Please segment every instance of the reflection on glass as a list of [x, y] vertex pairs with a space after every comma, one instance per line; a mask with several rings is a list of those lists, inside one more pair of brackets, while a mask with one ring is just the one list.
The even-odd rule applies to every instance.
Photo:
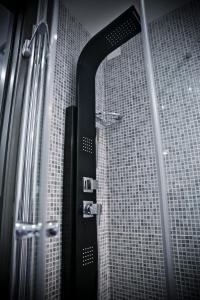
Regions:
[[12, 15], [6, 8], [1, 5], [0, 6], [0, 110], [2, 115], [3, 95], [5, 84], [6, 74], [8, 63], [10, 48], [11, 37], [12, 23], [12, 19], [13, 19]]

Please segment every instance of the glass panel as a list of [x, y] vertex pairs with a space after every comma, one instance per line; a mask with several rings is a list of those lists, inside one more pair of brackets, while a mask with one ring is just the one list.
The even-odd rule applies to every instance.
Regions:
[[171, 228], [171, 234], [174, 265], [174, 272], [177, 290], [178, 299], [199, 299], [200, 295], [200, 262], [199, 258], [200, 244], [199, 240], [200, 228], [200, 153], [199, 149], [200, 139], [200, 68], [200, 47], [199, 43], [200, 33], [200, 3], [198, 0], [188, 1], [163, 1], [146, 1], [149, 20], [149, 31], [154, 67], [154, 73], [157, 91], [163, 146], [163, 154], [165, 162], [165, 168], [167, 179], [167, 190]]
[[46, 60], [48, 48], [47, 35], [46, 33], [48, 29], [39, 32], [39, 26], [46, 26], [41, 23], [36, 28], [37, 32], [30, 47], [30, 57], [26, 58], [29, 62], [25, 89], [24, 94], [23, 108], [21, 124], [20, 137], [19, 153], [17, 171], [16, 198], [16, 213], [15, 234], [13, 244], [13, 288], [12, 292], [15, 299], [39, 299], [38, 293], [42, 292], [35, 288], [37, 282], [36, 273], [38, 265], [38, 237], [42, 238], [43, 229], [46, 224], [42, 224], [43, 221], [40, 217], [39, 212], [40, 198], [39, 200], [40, 178], [41, 152], [41, 146], [44, 106], [45, 79], [46, 77]]
[[10, 51], [10, 47], [12, 31], [13, 15], [4, 7], [0, 4], [0, 127], [1, 125], [1, 121], [3, 110], [3, 99], [4, 87], [6, 83], [6, 71], [7, 71], [9, 55]]
[[[142, 33], [139, 33], [106, 59], [103, 66], [104, 73], [104, 91], [102, 87], [102, 69], [97, 70], [96, 103], [97, 110], [106, 112], [108, 126], [99, 129], [98, 136], [98, 155], [97, 176], [99, 183], [99, 188], [97, 192], [97, 201], [104, 204], [98, 232], [99, 260], [99, 299], [166, 299], [166, 286], [162, 234], [160, 212], [159, 190], [155, 150], [155, 144], [145, 68], [143, 52]], [[120, 116], [113, 123], [110, 113]]]

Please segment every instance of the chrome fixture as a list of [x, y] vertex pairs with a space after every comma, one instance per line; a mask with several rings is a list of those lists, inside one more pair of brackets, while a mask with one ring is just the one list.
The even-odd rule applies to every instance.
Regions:
[[107, 112], [104, 111], [100, 112], [96, 112], [96, 127], [101, 129], [109, 127], [121, 121], [123, 117], [119, 113], [111, 112]]
[[94, 217], [95, 214], [97, 217], [97, 224], [100, 224], [100, 216], [102, 212], [102, 204], [98, 203], [93, 203], [95, 202], [91, 201], [84, 200], [83, 203], [83, 218], [90, 218]]
[[37, 34], [38, 35], [46, 35], [47, 43], [47, 49], [49, 46], [49, 32], [47, 23], [43, 21], [42, 21], [36, 25], [32, 36], [30, 40], [28, 39], [25, 40], [22, 50], [22, 56], [26, 58], [29, 58], [31, 55], [31, 47], [34, 40]]
[[95, 189], [96, 191], [98, 187], [98, 181], [93, 179], [94, 178], [84, 177], [83, 178], [83, 192], [86, 193], [93, 193]]
[[48, 223], [47, 221], [46, 228], [46, 236], [49, 237], [53, 237], [58, 235], [59, 229], [59, 225], [57, 221], [49, 221]]
[[42, 223], [33, 224], [27, 223], [19, 223], [19, 222], [15, 224], [15, 232], [17, 237], [20, 238], [32, 238], [30, 237], [38, 236], [40, 232], [42, 227]]
[[[42, 223], [33, 224], [29, 223], [17, 222], [15, 225], [15, 233], [17, 238], [31, 238], [36, 236], [37, 237], [39, 236], [43, 226]], [[59, 225], [57, 221], [50, 221], [46, 223], [46, 236], [49, 237], [53, 237], [57, 235], [59, 231]]]
[[94, 201], [88, 201], [84, 200], [83, 203], [83, 218], [91, 218], [93, 217], [95, 213], [92, 212], [97, 212], [96, 206], [97, 205], [92, 202]]

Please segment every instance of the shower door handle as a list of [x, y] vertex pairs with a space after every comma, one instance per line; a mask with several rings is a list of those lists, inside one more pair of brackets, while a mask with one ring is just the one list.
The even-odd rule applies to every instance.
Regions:
[[[17, 238], [21, 238], [21, 239], [25, 238], [25, 239], [39, 236], [41, 231], [43, 227], [42, 223], [32, 224], [34, 223], [17, 222], [15, 225], [15, 233]], [[59, 225], [57, 221], [49, 221], [48, 223], [47, 221], [45, 228], [47, 238], [48, 237], [53, 237], [58, 235], [59, 229]]]
[[30, 238], [35, 236], [39, 236], [40, 232], [42, 228], [42, 223], [33, 224], [29, 223], [17, 222], [15, 225], [15, 233], [17, 238]]

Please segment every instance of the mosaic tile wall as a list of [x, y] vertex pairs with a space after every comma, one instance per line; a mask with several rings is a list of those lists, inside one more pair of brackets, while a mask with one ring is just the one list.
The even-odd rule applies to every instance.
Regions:
[[[52, 110], [53, 114], [51, 126], [51, 138], [49, 168], [48, 191], [48, 203], [47, 220], [58, 220], [61, 225], [62, 209], [62, 191], [63, 169], [64, 141], [65, 111], [66, 107], [75, 103], [76, 89], [76, 67], [78, 58], [84, 46], [90, 38], [90, 36], [77, 19], [73, 17], [64, 2], [60, 1], [59, 15], [58, 34], [55, 69], [54, 90], [54, 101]], [[109, 282], [108, 261], [108, 235], [107, 218], [104, 212], [107, 206], [105, 185], [106, 163], [106, 158], [105, 137], [102, 131], [98, 131], [99, 146], [98, 151], [98, 168], [97, 175], [101, 183], [101, 187], [98, 192], [98, 198], [100, 203], [104, 203], [103, 208], [103, 212], [98, 229], [99, 255], [103, 260], [99, 259], [99, 291], [101, 291], [100, 299], [108, 299]], [[48, 240], [47, 243], [46, 269], [46, 299], [60, 299], [61, 245], [61, 235]], [[102, 64], [97, 72], [96, 81], [96, 97], [97, 105], [96, 110], [101, 112], [104, 108], [104, 73], [103, 75], [104, 64]]]
[[111, 299], [116, 300], [135, 299], [166, 299], [166, 290], [163, 252], [157, 174], [151, 116], [145, 71], [141, 35], [141, 33], [121, 47], [121, 55], [107, 62], [105, 72], [106, 110], [122, 114], [122, 121], [112, 127], [106, 129], [107, 152], [109, 220], [109, 243]]
[[[63, 3], [60, 1], [59, 13], [58, 36], [56, 54], [54, 85], [54, 101], [52, 111], [51, 134], [49, 167], [48, 186], [48, 201], [47, 220], [57, 220], [61, 225], [62, 207], [62, 195], [63, 173], [64, 138], [65, 114], [66, 107], [75, 103], [76, 64], [81, 51], [84, 46], [89, 39], [89, 35], [79, 22], [73, 17]], [[47, 240], [46, 271], [46, 299], [60, 299], [60, 279], [61, 257], [61, 234], [58, 236]]]
[[152, 50], [155, 69], [155, 76], [158, 94], [164, 153], [165, 159], [168, 188], [168, 198], [171, 220], [172, 242], [174, 255], [175, 275], [178, 295], [178, 299], [200, 299], [200, 145], [200, 54], [200, 2], [195, 0], [183, 7], [165, 16], [152, 24], [150, 29], [151, 33]]

